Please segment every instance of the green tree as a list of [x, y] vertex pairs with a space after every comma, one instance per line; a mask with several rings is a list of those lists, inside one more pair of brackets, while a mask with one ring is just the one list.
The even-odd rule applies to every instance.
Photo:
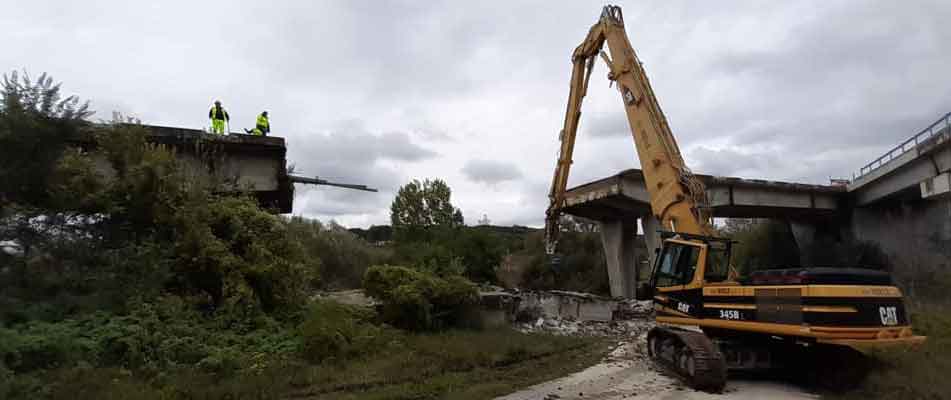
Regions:
[[439, 179], [427, 179], [423, 181], [414, 180], [401, 187], [391, 205], [391, 223], [396, 241], [405, 241], [424, 240], [431, 237], [434, 228], [454, 228], [464, 224], [462, 212], [451, 204], [451, 190], [445, 182]]
[[304, 246], [288, 234], [286, 221], [261, 209], [255, 200], [242, 196], [217, 196], [212, 178], [185, 168], [172, 148], [147, 142], [147, 130], [139, 125], [119, 123], [94, 126], [83, 121], [91, 112], [73, 96], [62, 100], [58, 88], [45, 74], [36, 82], [14, 73], [3, 78], [0, 130], [0, 242], [18, 245], [23, 256], [0, 258], [0, 271], [13, 271], [0, 276], [0, 310], [6, 301], [40, 304], [49, 301], [62, 317], [91, 302], [77, 301], [80, 297], [96, 301], [84, 310], [121, 306], [133, 297], [149, 300], [161, 293], [176, 294], [206, 306], [240, 324], [253, 319], [258, 311], [273, 312], [290, 311], [303, 304], [316, 279], [320, 262], [306, 253]]
[[15, 71], [4, 75], [0, 87], [0, 211], [11, 203], [37, 205], [44, 204], [49, 198], [49, 180], [66, 147], [67, 141], [77, 136], [85, 119], [94, 113], [88, 109], [88, 102], [81, 103], [76, 96], [62, 97], [60, 84], [53, 84], [53, 78], [44, 73], [35, 81], [25, 72], [21, 75]]

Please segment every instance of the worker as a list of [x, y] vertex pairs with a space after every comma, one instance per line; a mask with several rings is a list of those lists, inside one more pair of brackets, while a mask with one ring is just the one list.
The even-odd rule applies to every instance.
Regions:
[[270, 127], [268, 115], [268, 111], [263, 111], [257, 118], [256, 122], [256, 126], [252, 132], [252, 134], [260, 136], [266, 136], [270, 131]]
[[226, 121], [230, 121], [230, 117], [226, 110], [221, 105], [220, 100], [216, 100], [209, 112], [209, 118], [211, 119], [212, 127], [212, 133], [219, 134], [225, 134], [225, 129]]

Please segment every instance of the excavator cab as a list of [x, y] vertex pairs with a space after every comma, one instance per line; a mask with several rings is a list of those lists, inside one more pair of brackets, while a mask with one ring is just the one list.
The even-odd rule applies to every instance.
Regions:
[[725, 282], [730, 279], [730, 265], [733, 241], [728, 239], [666, 231], [660, 231], [663, 247], [657, 250], [650, 278], [637, 289], [636, 298], [640, 300], [651, 300], [657, 292], [662, 293], [701, 289], [707, 284]]

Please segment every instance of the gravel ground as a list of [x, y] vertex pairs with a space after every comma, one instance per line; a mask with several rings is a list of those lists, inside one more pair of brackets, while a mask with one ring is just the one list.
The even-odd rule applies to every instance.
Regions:
[[581, 399], [617, 400], [623, 399], [664, 400], [683, 400], [706, 399], [734, 400], [775, 399], [791, 400], [818, 399], [817, 395], [811, 394], [796, 386], [772, 381], [731, 379], [723, 393], [714, 394], [697, 391], [683, 385], [679, 380], [660, 371], [648, 357], [643, 345], [645, 333], [635, 336], [638, 340], [628, 341], [620, 341], [616, 349], [600, 363], [575, 374], [533, 386], [527, 389], [498, 398], [495, 400], [536, 400]]

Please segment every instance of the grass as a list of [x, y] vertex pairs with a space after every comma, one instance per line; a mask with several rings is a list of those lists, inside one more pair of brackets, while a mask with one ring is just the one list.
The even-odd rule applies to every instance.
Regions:
[[829, 394], [823, 397], [838, 400], [897, 399], [942, 399], [951, 398], [951, 381], [948, 377], [951, 370], [951, 314], [948, 306], [922, 305], [913, 308], [912, 320], [916, 333], [928, 336], [927, 343], [915, 350], [898, 350], [880, 351], [873, 354], [873, 359], [878, 361], [868, 376], [857, 389], [842, 394]]
[[249, 368], [230, 375], [213, 374], [190, 368], [150, 373], [114, 368], [79, 367], [49, 371], [30, 376], [34, 384], [48, 384], [43, 397], [54, 399], [269, 399], [277, 398], [294, 399], [484, 399], [507, 393], [582, 369], [600, 360], [610, 347], [605, 340], [524, 334], [509, 330], [475, 331], [453, 331], [429, 334], [410, 334], [395, 330], [388, 333], [387, 342], [378, 349], [356, 357], [314, 364], [298, 359], [292, 359], [260, 369]]
[[600, 341], [542, 335], [528, 335], [506, 330], [479, 332], [452, 332], [441, 334], [407, 336], [406, 341], [385, 354], [369, 359], [349, 363], [343, 366], [329, 366], [312, 370], [298, 378], [301, 389], [292, 393], [292, 397], [315, 399], [484, 399], [579, 370], [598, 361], [608, 349], [607, 343]]

